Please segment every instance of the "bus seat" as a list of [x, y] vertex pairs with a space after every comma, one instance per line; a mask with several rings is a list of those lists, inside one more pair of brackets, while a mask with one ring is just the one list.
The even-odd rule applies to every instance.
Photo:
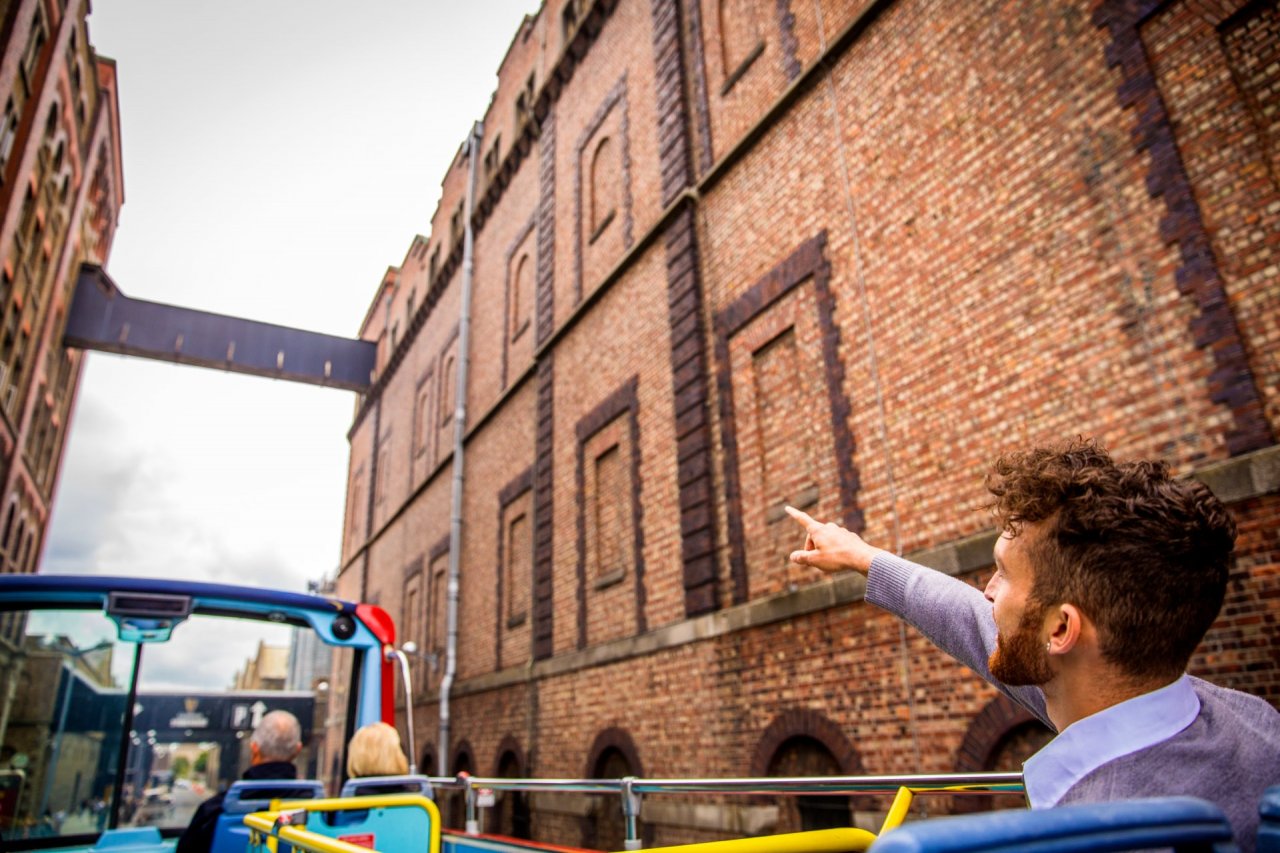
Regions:
[[305, 830], [323, 836], [374, 849], [388, 851], [422, 850], [426, 853], [438, 853], [440, 846], [440, 818], [434, 802], [419, 794], [387, 794], [358, 797], [282, 804], [281, 808], [306, 808], [310, 814]]
[[874, 853], [969, 853], [973, 851], [1045, 853], [1050, 850], [1061, 853], [1154, 849], [1235, 851], [1231, 826], [1219, 808], [1206, 801], [1190, 797], [1168, 797], [1151, 799], [1067, 806], [1033, 811], [1015, 810], [960, 817], [946, 817], [908, 823], [881, 836], [871, 848]]
[[324, 796], [323, 783], [313, 780], [242, 780], [231, 784], [223, 801], [223, 813], [218, 817], [210, 853], [245, 853], [248, 846], [249, 830], [243, 823], [243, 815], [268, 809], [272, 801], [278, 799], [314, 799]]
[[340, 797], [348, 797], [375, 794], [408, 793], [419, 794], [433, 800], [433, 789], [428, 777], [420, 775], [396, 775], [352, 778], [346, 781], [341, 790]]
[[103, 832], [94, 846], [89, 849], [89, 853], [97, 853], [97, 851], [110, 851], [110, 853], [164, 853], [172, 850], [172, 844], [163, 839], [157, 827], [141, 827], [107, 830]]
[[1273, 786], [1265, 791], [1260, 804], [1260, 822], [1257, 840], [1257, 853], [1280, 853], [1280, 786]]

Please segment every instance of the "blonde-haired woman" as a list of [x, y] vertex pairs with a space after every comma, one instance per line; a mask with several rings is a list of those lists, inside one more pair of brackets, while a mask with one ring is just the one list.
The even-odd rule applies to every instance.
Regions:
[[401, 746], [400, 738], [396, 729], [384, 722], [375, 722], [360, 728], [353, 737], [348, 747], [347, 770], [349, 777], [388, 776], [405, 775], [408, 771], [408, 762]]

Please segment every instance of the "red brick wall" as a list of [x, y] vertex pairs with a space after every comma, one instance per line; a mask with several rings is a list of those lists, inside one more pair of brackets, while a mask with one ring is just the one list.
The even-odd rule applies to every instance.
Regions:
[[[898, 622], [847, 593], [847, 580], [827, 580], [784, 562], [799, 538], [778, 511], [785, 501], [863, 529], [870, 542], [908, 552], [956, 545], [988, 528], [981, 474], [1001, 450], [1083, 433], [1098, 437], [1120, 457], [1158, 456], [1184, 472], [1274, 446], [1280, 381], [1280, 291], [1275, 129], [1258, 105], [1274, 98], [1275, 12], [1268, 4], [1069, 4], [1049, 15], [1033, 6], [894, 0], [863, 4], [696, 0], [604, 0], [577, 6], [578, 28], [562, 39], [562, 3], [550, 3], [515, 36], [488, 114], [482, 156], [500, 133], [501, 166], [482, 180], [477, 217], [458, 664], [449, 765], [465, 743], [484, 774], [513, 746], [536, 776], [586, 775], [602, 732], [627, 738], [645, 775], [740, 775], [769, 767], [791, 734], [831, 745], [832, 761], [872, 773], [949, 772], [1022, 748], [1001, 738], [1023, 719], [994, 703], [995, 692]], [[353, 506], [364, 512], [380, 441], [391, 459], [371, 527], [349, 528], [339, 589], [399, 610], [416, 566], [447, 563], [452, 428], [437, 424], [425, 452], [414, 444], [422, 395], [438, 414], [443, 358], [456, 340], [462, 273], [449, 222], [465, 187], [465, 158], [450, 165], [430, 237], [415, 239], [392, 284], [393, 307], [420, 300], [397, 351], [388, 351], [351, 435]], [[1242, 530], [1228, 601], [1191, 668], [1212, 680], [1280, 701], [1275, 643], [1280, 496], [1257, 484], [1234, 504]], [[534, 798], [534, 836], [582, 844], [599, 806]], [[647, 830], [658, 843], [714, 838], [760, 803], [733, 803], [720, 810], [721, 827], [654, 811]], [[413, 711], [420, 745], [437, 739], [438, 669], [425, 678]], [[615, 215], [594, 234], [592, 158], [606, 135], [611, 158], [596, 178]], [[531, 71], [537, 75], [536, 130], [520, 131], [513, 110]], [[438, 632], [439, 603], [421, 586], [416, 631]], [[721, 48], [722, 7], [740, 15], [729, 51]], [[986, 555], [964, 557], [965, 581], [981, 583]], [[525, 619], [510, 618], [513, 578], [524, 584]], [[829, 588], [844, 604], [803, 605]], [[434, 280], [427, 266], [438, 246], [443, 260]]]

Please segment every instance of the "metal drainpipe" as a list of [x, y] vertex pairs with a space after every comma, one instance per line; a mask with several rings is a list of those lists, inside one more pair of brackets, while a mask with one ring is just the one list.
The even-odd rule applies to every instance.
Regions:
[[467, 383], [469, 360], [469, 338], [474, 258], [474, 235], [472, 223], [479, 148], [483, 133], [483, 123], [475, 122], [468, 141], [469, 172], [465, 204], [463, 270], [459, 328], [454, 421], [455, 419], [449, 562], [448, 567], [446, 624], [446, 662], [440, 690], [440, 733], [438, 766], [441, 777], [447, 775], [450, 734], [450, 693], [456, 670], [457, 632], [464, 473], [464, 444], [466, 424]]

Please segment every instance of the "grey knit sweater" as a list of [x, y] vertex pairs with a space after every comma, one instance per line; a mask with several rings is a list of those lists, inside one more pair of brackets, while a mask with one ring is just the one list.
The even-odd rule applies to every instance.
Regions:
[[[1216, 803], [1230, 819], [1240, 848], [1247, 853], [1255, 848], [1259, 803], [1265, 787], [1280, 784], [1280, 714], [1263, 699], [1192, 678], [1192, 683], [1202, 710], [1190, 726], [1169, 739], [1105, 763], [1088, 773], [1066, 792], [1058, 804], [1081, 803], [1156, 796], [1191, 795]], [[1047, 717], [1043, 693], [1035, 687], [1012, 688], [995, 681], [988, 668], [988, 659], [995, 646], [996, 631], [990, 604], [979, 590], [944, 574], [884, 553], [873, 560], [868, 577], [867, 600], [903, 618], [937, 645], [1053, 728]]]

